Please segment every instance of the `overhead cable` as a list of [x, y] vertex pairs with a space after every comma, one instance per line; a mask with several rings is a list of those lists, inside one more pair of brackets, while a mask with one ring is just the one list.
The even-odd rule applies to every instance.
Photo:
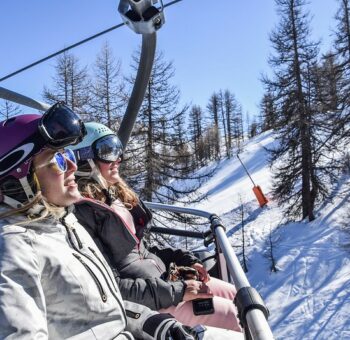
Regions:
[[[111, 27], [94, 35], [89, 37], [69, 46], [54, 53], [48, 56], [30, 64], [1, 78], [0, 77], [0, 82], [10, 78], [22, 72], [39, 64], [70, 50], [85, 43], [94, 39], [100, 36], [110, 32], [123, 26], [126, 23], [121, 23], [119, 24]], [[172, 5], [178, 2], [183, 1], [181, 0], [174, 0], [164, 5], [164, 8]]]

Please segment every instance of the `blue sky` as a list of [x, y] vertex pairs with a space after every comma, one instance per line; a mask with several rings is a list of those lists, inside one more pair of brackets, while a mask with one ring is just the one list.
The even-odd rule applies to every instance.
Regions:
[[[228, 88], [232, 91], [243, 106], [244, 112], [248, 111], [256, 115], [263, 90], [259, 77], [268, 71], [267, 57], [271, 51], [268, 35], [278, 21], [273, 0], [224, 0], [220, 1], [198, 0], [184, 0], [166, 9], [166, 23], [158, 34], [158, 49], [163, 51], [167, 60], [173, 60], [176, 72], [173, 81], [181, 90], [183, 102], [201, 105], [205, 107], [209, 97], [215, 91]], [[1, 0], [0, 5], [0, 26], [1, 36], [0, 73], [1, 77], [62, 48], [119, 23], [121, 19], [117, 11], [118, 1], [106, 0]], [[125, 26], [71, 51], [79, 58], [82, 65], [92, 65], [103, 43], [108, 40], [113, 48], [115, 56], [121, 60], [123, 71], [128, 74], [132, 53], [140, 43], [141, 37]], [[55, 61], [53, 59], [0, 83], [0, 85], [40, 100], [44, 84], [49, 85], [54, 72]], [[308, 7], [313, 15], [312, 30], [315, 38], [323, 40], [322, 50], [326, 51], [331, 41], [330, 34], [335, 25], [333, 19], [337, 6], [337, 0], [311, 0]]]

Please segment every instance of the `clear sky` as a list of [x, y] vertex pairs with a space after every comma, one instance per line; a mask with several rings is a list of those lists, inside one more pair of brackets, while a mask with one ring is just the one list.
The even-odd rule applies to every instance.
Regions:
[[[234, 93], [245, 111], [256, 114], [263, 90], [260, 80], [260, 75], [269, 71], [267, 59], [271, 49], [268, 37], [271, 31], [278, 21], [274, 0], [184, 0], [165, 9], [166, 23], [158, 34], [158, 49], [163, 51], [167, 60], [173, 60], [176, 72], [173, 81], [180, 88], [183, 102], [197, 104], [205, 107], [210, 96], [215, 91], [228, 88]], [[0, 55], [0, 78], [12, 72], [69, 45], [122, 22], [117, 10], [118, 0], [0, 0], [0, 30], [1, 34]], [[71, 51], [80, 59], [81, 65], [92, 65], [103, 43], [108, 40], [113, 48], [115, 56], [121, 60], [124, 73], [128, 73], [132, 53], [141, 42], [141, 37], [124, 26]], [[49, 85], [54, 72], [55, 59], [44, 63], [0, 83], [2, 86], [40, 100], [44, 84]], [[333, 19], [338, 5], [336, 0], [311, 0], [308, 7], [313, 16], [312, 28], [314, 37], [323, 41], [322, 50], [326, 51], [331, 41], [330, 34], [335, 25]]]

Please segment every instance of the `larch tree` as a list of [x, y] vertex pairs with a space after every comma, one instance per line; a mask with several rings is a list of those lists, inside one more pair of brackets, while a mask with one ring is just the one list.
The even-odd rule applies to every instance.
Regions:
[[207, 105], [207, 110], [209, 113], [210, 118], [212, 122], [211, 124], [212, 126], [212, 141], [214, 145], [214, 151], [213, 155], [216, 160], [220, 159], [220, 138], [219, 117], [220, 101], [219, 97], [217, 93], [213, 93], [211, 96]]
[[116, 129], [120, 122], [123, 114], [122, 109], [124, 108], [125, 102], [123, 91], [124, 86], [121, 73], [121, 62], [116, 60], [110, 46], [106, 41], [97, 57], [94, 67], [94, 77], [91, 88], [91, 99], [89, 102], [90, 110], [95, 120], [110, 127]]
[[[174, 73], [174, 68], [172, 62], [166, 61], [162, 53], [157, 52], [150, 79], [134, 130], [126, 154], [125, 172], [128, 180], [143, 199], [171, 203], [182, 197], [187, 201], [191, 201], [191, 195], [198, 186], [192, 180], [191, 184], [181, 185], [173, 184], [174, 180], [178, 181], [185, 181], [190, 178], [190, 172], [188, 168], [188, 158], [194, 156], [187, 147], [188, 141], [186, 134], [179, 136], [179, 133], [184, 133], [184, 128], [175, 124], [183, 121], [187, 113], [187, 107], [180, 107], [179, 103], [180, 97], [179, 89], [171, 83]], [[132, 67], [135, 72], [138, 64], [139, 52], [134, 55]], [[129, 84], [133, 83], [135, 76], [129, 77]], [[130, 170], [130, 166], [135, 168]]]
[[335, 42], [334, 40], [335, 53], [338, 63], [338, 72], [341, 72], [342, 76], [342, 80], [340, 92], [341, 100], [342, 104], [342, 108], [350, 106], [350, 98], [349, 94], [350, 88], [350, 0], [338, 0], [339, 6], [337, 13], [335, 18], [337, 23], [335, 33]]
[[261, 124], [260, 122], [262, 132], [273, 129], [277, 128], [277, 119], [275, 110], [274, 106], [273, 97], [270, 93], [265, 93], [267, 94], [264, 94], [262, 99], [260, 103], [260, 118]]
[[267, 91], [272, 95], [277, 115], [277, 123], [280, 128], [275, 132], [280, 146], [271, 151], [271, 161], [275, 168], [274, 187], [274, 195], [285, 206], [287, 216], [292, 217], [300, 216], [304, 219], [307, 218], [311, 221], [315, 218], [314, 211], [316, 199], [324, 188], [316, 171], [316, 164], [317, 158], [313, 152], [317, 146], [313, 142], [314, 131], [313, 126], [313, 114], [308, 97], [310, 86], [310, 68], [317, 63], [318, 43], [310, 42], [309, 17], [305, 10], [306, 0], [275, 0], [280, 18], [279, 24], [272, 33], [270, 37], [275, 53], [269, 58], [269, 63], [273, 70], [273, 79], [264, 78], [264, 82], [267, 87]]
[[82, 115], [84, 119], [89, 119], [88, 112], [88, 108], [90, 88], [90, 79], [86, 67], [80, 67], [78, 58], [73, 55], [66, 52], [59, 56], [56, 60], [55, 69], [56, 73], [53, 77], [53, 85], [51, 89], [45, 86], [44, 88], [43, 95], [44, 100], [50, 103], [61, 101], [65, 102], [71, 109]]
[[1, 100], [0, 103], [0, 119], [1, 121], [17, 115], [21, 113], [22, 112], [20, 106], [10, 101], [6, 100]]

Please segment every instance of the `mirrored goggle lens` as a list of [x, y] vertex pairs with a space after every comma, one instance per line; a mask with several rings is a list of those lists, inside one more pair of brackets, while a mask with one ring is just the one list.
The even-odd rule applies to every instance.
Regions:
[[122, 157], [123, 149], [123, 147], [118, 137], [114, 135], [110, 135], [103, 137], [94, 143], [93, 147], [94, 153], [95, 158], [102, 161], [107, 162], [112, 162], [116, 161]]
[[73, 151], [69, 149], [66, 149], [63, 153], [59, 152], [56, 152], [54, 156], [54, 161], [57, 166], [58, 169], [62, 172], [66, 172], [68, 167], [67, 160], [67, 159], [76, 164], [76, 159]]
[[59, 148], [69, 145], [79, 143], [86, 134], [86, 130], [84, 125], [82, 121], [78, 115], [62, 103], [57, 103], [46, 112], [44, 114], [41, 121], [40, 125], [40, 129], [45, 138], [49, 141], [49, 145], [54, 147]]

